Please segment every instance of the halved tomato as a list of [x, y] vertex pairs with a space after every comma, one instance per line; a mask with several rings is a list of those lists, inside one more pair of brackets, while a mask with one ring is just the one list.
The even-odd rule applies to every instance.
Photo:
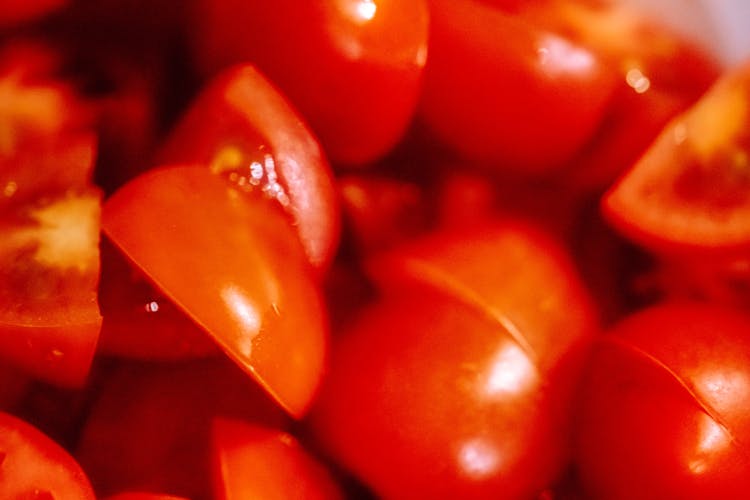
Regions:
[[201, 163], [209, 166], [212, 171], [234, 176], [242, 189], [262, 191], [269, 199], [277, 201], [290, 216], [309, 259], [315, 268], [325, 270], [330, 263], [338, 241], [340, 221], [331, 171], [318, 143], [296, 111], [262, 74], [251, 65], [240, 65], [225, 70], [208, 85], [194, 102], [164, 145], [158, 157], [158, 164], [187, 163]]
[[[302, 415], [311, 402], [322, 375], [328, 343], [328, 327], [317, 280], [285, 212], [255, 192], [250, 192], [251, 179], [244, 178], [247, 184], [239, 183], [231, 173], [224, 178], [203, 165], [158, 168], [136, 178], [116, 192], [104, 205], [103, 229], [116, 245], [177, 305], [206, 330], [226, 353], [294, 415]], [[286, 196], [278, 183], [269, 179], [267, 186], [279, 196]]]
[[0, 498], [9, 499], [62, 499], [95, 500], [95, 495], [83, 470], [63, 448], [28, 423], [6, 413], [0, 412]]

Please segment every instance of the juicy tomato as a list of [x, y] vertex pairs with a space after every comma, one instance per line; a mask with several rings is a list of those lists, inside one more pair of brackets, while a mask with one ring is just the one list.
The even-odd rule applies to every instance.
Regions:
[[624, 175], [605, 197], [603, 203], [605, 212], [611, 222], [626, 235], [644, 246], [663, 252], [686, 252], [711, 249], [724, 250], [750, 247], [750, 124], [750, 63], [723, 76], [706, 95], [688, 111], [674, 119], [664, 130], [641, 159]]
[[[5, 54], [0, 67], [0, 159], [0, 263], [0, 359], [55, 384], [73, 386], [82, 385], [87, 374], [95, 349], [101, 322], [96, 300], [96, 288], [99, 270], [98, 254], [100, 194], [90, 181], [95, 145], [94, 137], [83, 127], [85, 111], [68, 86], [41, 72], [54, 66], [54, 57], [42, 49], [26, 46]], [[19, 59], [25, 53], [27, 60]]]
[[210, 429], [212, 419], [218, 415], [252, 420], [270, 426], [279, 427], [286, 424], [284, 413], [238, 370], [231, 363], [220, 360], [202, 360], [173, 365], [125, 364], [117, 367], [112, 374], [102, 380], [98, 398], [94, 401], [76, 450], [76, 456], [89, 474], [98, 494], [105, 495], [126, 491], [144, 491], [183, 495], [188, 498], [208, 498], [211, 489], [209, 469]]
[[416, 106], [427, 48], [428, 12], [425, 0], [327, 0], [301, 3], [296, 0], [278, 0], [272, 3], [261, 0], [199, 0], [196, 21], [197, 34], [191, 36], [196, 42], [199, 64], [206, 73], [231, 63], [249, 61], [255, 64], [279, 86], [311, 124], [333, 162], [350, 164], [362, 164], [381, 156], [394, 146], [404, 133]]
[[6, 0], [0, 8], [0, 27], [5, 27], [29, 21], [59, 9], [69, 3], [69, 0]]
[[445, 234], [424, 239], [406, 249], [395, 251], [372, 268], [386, 290], [380, 299], [367, 307], [343, 330], [334, 345], [331, 368], [311, 417], [313, 430], [324, 448], [339, 462], [385, 498], [529, 498], [543, 490], [563, 471], [567, 458], [571, 397], [594, 327], [589, 302], [567, 259], [551, 240], [517, 224], [481, 229], [468, 235]]
[[592, 361], [581, 403], [578, 420], [578, 467], [583, 484], [594, 498], [621, 499], [664, 499], [743, 498], [750, 487], [747, 471], [750, 466], [750, 455], [747, 443], [750, 436], [750, 421], [747, 410], [750, 399], [747, 383], [750, 373], [750, 318], [729, 309], [694, 303], [682, 303], [657, 306], [630, 316], [601, 338]]
[[[317, 282], [284, 211], [255, 192], [247, 192], [252, 185], [235, 182], [233, 176], [221, 177], [204, 166], [177, 166], [153, 170], [135, 179], [116, 192], [104, 205], [103, 229], [118, 247], [179, 307], [208, 332], [224, 351], [293, 415], [300, 416], [309, 406], [321, 379], [328, 342], [328, 327]], [[285, 196], [283, 188], [272, 178], [267, 185], [278, 197]]]
[[245, 189], [257, 188], [269, 197], [278, 200], [292, 218], [310, 262], [318, 269], [326, 269], [335, 251], [339, 229], [339, 214], [330, 169], [317, 142], [296, 112], [266, 78], [250, 65], [242, 65], [227, 69], [215, 78], [194, 102], [163, 147], [159, 159], [160, 164], [183, 163], [207, 163], [213, 172], [232, 172]]
[[281, 431], [242, 421], [218, 418], [214, 423], [212, 436], [215, 500], [241, 500], [255, 498], [284, 500], [289, 498], [331, 500], [345, 498], [325, 467], [306, 452], [293, 436]]
[[98, 298], [103, 318], [98, 350], [102, 354], [148, 360], [174, 360], [204, 357], [220, 352], [204, 331], [193, 322], [166, 297], [150, 283], [146, 277], [132, 266], [105, 238], [101, 246], [101, 275]]
[[421, 111], [425, 120], [443, 140], [468, 157], [491, 163], [498, 168], [532, 172], [548, 171], [563, 165], [584, 145], [600, 122], [615, 87], [615, 76], [592, 51], [560, 34], [537, 27], [498, 9], [472, 0], [431, 0], [430, 53], [426, 69]]
[[95, 500], [95, 495], [82, 469], [64, 449], [34, 427], [21, 420], [6, 413], [0, 412], [0, 497], [8, 499], [62, 499]]

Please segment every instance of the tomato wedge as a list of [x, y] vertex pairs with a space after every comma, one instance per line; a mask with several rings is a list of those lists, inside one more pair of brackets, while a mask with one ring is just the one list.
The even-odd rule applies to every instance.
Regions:
[[750, 126], [750, 63], [723, 76], [699, 102], [668, 125], [644, 155], [603, 198], [604, 215], [624, 234], [646, 247], [659, 252], [685, 252], [747, 249], [750, 245]]
[[0, 498], [9, 499], [62, 499], [95, 500], [95, 495], [82, 469], [64, 449], [30, 424], [6, 413], [0, 412]]
[[177, 305], [206, 330], [225, 352], [296, 417], [302, 415], [310, 403], [321, 378], [326, 354], [328, 329], [319, 289], [316, 280], [292, 227], [282, 209], [265, 200], [259, 193], [247, 192], [227, 178], [215, 174], [205, 166], [175, 166], [153, 170], [126, 184], [104, 204], [103, 229], [116, 245]]
[[[201, 93], [168, 139], [159, 156], [159, 164], [200, 163], [209, 165], [213, 171], [222, 172], [236, 171], [246, 188], [257, 186], [270, 198], [274, 198], [282, 204], [293, 220], [307, 255], [315, 268], [325, 269], [332, 259], [338, 239], [340, 221], [331, 171], [317, 141], [297, 113], [265, 77], [251, 65], [240, 65], [227, 69], [218, 75]], [[284, 189], [282, 194], [275, 189]]]
[[241, 500], [255, 498], [284, 500], [292, 498], [329, 500], [344, 499], [343, 495], [325, 466], [306, 452], [293, 436], [279, 430], [237, 420], [219, 418], [214, 421], [212, 434], [213, 450], [212, 457], [216, 500]]

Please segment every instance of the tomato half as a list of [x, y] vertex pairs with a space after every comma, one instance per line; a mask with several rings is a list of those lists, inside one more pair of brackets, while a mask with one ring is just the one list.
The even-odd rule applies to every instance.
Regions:
[[160, 164], [185, 163], [200, 163], [208, 165], [212, 171], [224, 173], [234, 172], [241, 187], [261, 191], [269, 198], [279, 202], [290, 215], [311, 263], [318, 269], [325, 269], [332, 258], [337, 244], [340, 221], [331, 171], [316, 140], [295, 110], [262, 74], [250, 65], [241, 65], [227, 69], [215, 78], [199, 95], [164, 145], [158, 158]]
[[750, 419], [747, 412], [750, 396], [747, 382], [750, 376], [750, 319], [737, 311], [698, 303], [680, 303], [656, 306], [628, 317], [600, 339], [589, 371], [578, 417], [578, 468], [582, 482], [593, 498], [620, 499], [663, 499], [744, 498], [750, 486], [750, 455], [747, 443], [750, 436]]
[[0, 497], [7, 499], [41, 499], [45, 498], [87, 500], [95, 500], [95, 495], [82, 469], [64, 449], [34, 427], [23, 421], [6, 413], [0, 412]]
[[562, 472], [569, 454], [568, 439], [574, 389], [594, 327], [588, 300], [568, 261], [552, 241], [519, 224], [484, 227], [469, 235], [455, 233], [426, 238], [405, 249], [396, 250], [372, 271], [385, 289], [381, 298], [363, 309], [335, 339], [330, 372], [311, 416], [315, 435], [331, 456], [385, 498], [529, 498], [545, 489]]
[[103, 229], [116, 245], [177, 305], [208, 333], [229, 356], [294, 415], [302, 415], [310, 403], [321, 379], [328, 343], [328, 327], [317, 281], [285, 213], [258, 193], [246, 192], [231, 179], [216, 174], [204, 166], [179, 166], [156, 169], [138, 177], [120, 189], [104, 204]]
[[215, 500], [240, 500], [255, 498], [284, 500], [289, 498], [330, 500], [343, 499], [343, 495], [325, 466], [307, 453], [292, 435], [278, 430], [242, 421], [219, 418], [214, 421], [212, 435]]
[[296, 0], [278, 0], [272, 3], [261, 0], [202, 0], [197, 3], [194, 40], [200, 65], [205, 72], [211, 72], [228, 64], [249, 61], [270, 77], [290, 99], [308, 121], [322, 143], [331, 160], [337, 163], [362, 164], [383, 155], [399, 141], [412, 117], [416, 106], [427, 48], [428, 14], [426, 0], [327, 0], [301, 3]]
[[601, 121], [615, 86], [615, 76], [590, 49], [571, 40], [561, 33], [541, 28], [493, 7], [471, 0], [432, 0], [430, 50], [425, 76], [421, 113], [428, 125], [446, 142], [468, 157], [490, 163], [498, 168], [527, 172], [549, 171], [562, 166], [583, 146]]
[[727, 74], [694, 106], [669, 124], [644, 155], [605, 196], [603, 203], [605, 213], [613, 224], [626, 235], [646, 247], [663, 252], [692, 252], [704, 250], [719, 250], [746, 249], [750, 246], [750, 119], [750, 63]]

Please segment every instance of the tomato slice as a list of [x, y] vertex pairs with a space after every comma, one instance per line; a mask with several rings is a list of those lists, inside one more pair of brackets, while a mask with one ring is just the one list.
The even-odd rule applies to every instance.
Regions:
[[87, 500], [95, 500], [95, 495], [84, 472], [71, 456], [60, 446], [31, 425], [6, 413], [0, 412], [0, 497], [10, 499], [41, 499], [45, 498]]
[[177, 305], [206, 330], [225, 352], [294, 415], [301, 416], [310, 403], [321, 378], [326, 353], [328, 329], [320, 293], [314, 276], [292, 227], [283, 212], [256, 193], [246, 192], [228, 179], [215, 174], [204, 166], [178, 166], [158, 169], [138, 177], [116, 192], [104, 205], [103, 229], [118, 247]]
[[217, 416], [246, 419], [272, 427], [284, 427], [288, 419], [282, 410], [228, 360], [212, 359], [173, 364], [123, 363], [98, 381], [100, 389], [83, 426], [75, 454], [87, 472], [98, 494], [102, 496], [127, 491], [156, 492], [193, 498], [210, 498], [210, 468], [209, 457], [211, 420]]
[[[293, 220], [301, 241], [313, 266], [320, 269], [326, 269], [332, 258], [337, 243], [340, 223], [331, 171], [316, 140], [296, 112], [263, 75], [250, 65], [242, 65], [228, 69], [216, 77], [194, 102], [163, 147], [159, 159], [160, 164], [183, 163], [201, 163], [209, 165], [214, 172], [235, 171], [245, 180], [247, 188], [258, 187], [270, 198], [274, 198], [282, 204]], [[277, 186], [284, 192], [276, 193]]]
[[212, 434], [213, 452], [212, 458], [215, 481], [215, 500], [239, 500], [251, 498], [276, 499], [300, 498], [309, 499], [344, 499], [343, 495], [325, 466], [306, 452], [293, 436], [281, 431], [242, 421], [219, 418], [214, 421]]
[[719, 250], [746, 249], [750, 244], [750, 135], [748, 131], [750, 120], [750, 64], [727, 73], [693, 108], [671, 121], [643, 156], [603, 198], [604, 213], [615, 226], [634, 241], [659, 252], [692, 252], [704, 250]]
[[432, 16], [430, 50], [425, 76], [421, 112], [427, 124], [446, 142], [468, 157], [490, 163], [497, 168], [528, 172], [544, 172], [563, 166], [585, 143], [601, 121], [616, 84], [615, 76], [590, 49], [567, 38], [562, 33], [543, 29], [491, 6], [471, 0], [433, 0], [430, 4]]
[[324, 0], [300, 3], [296, 0], [278, 0], [272, 4], [262, 0], [201, 0], [197, 2], [195, 42], [198, 64], [206, 74], [229, 64], [250, 61], [277, 84], [310, 123], [332, 161], [347, 164], [365, 164], [385, 154], [400, 140], [415, 111], [426, 57], [429, 18], [426, 0]]

